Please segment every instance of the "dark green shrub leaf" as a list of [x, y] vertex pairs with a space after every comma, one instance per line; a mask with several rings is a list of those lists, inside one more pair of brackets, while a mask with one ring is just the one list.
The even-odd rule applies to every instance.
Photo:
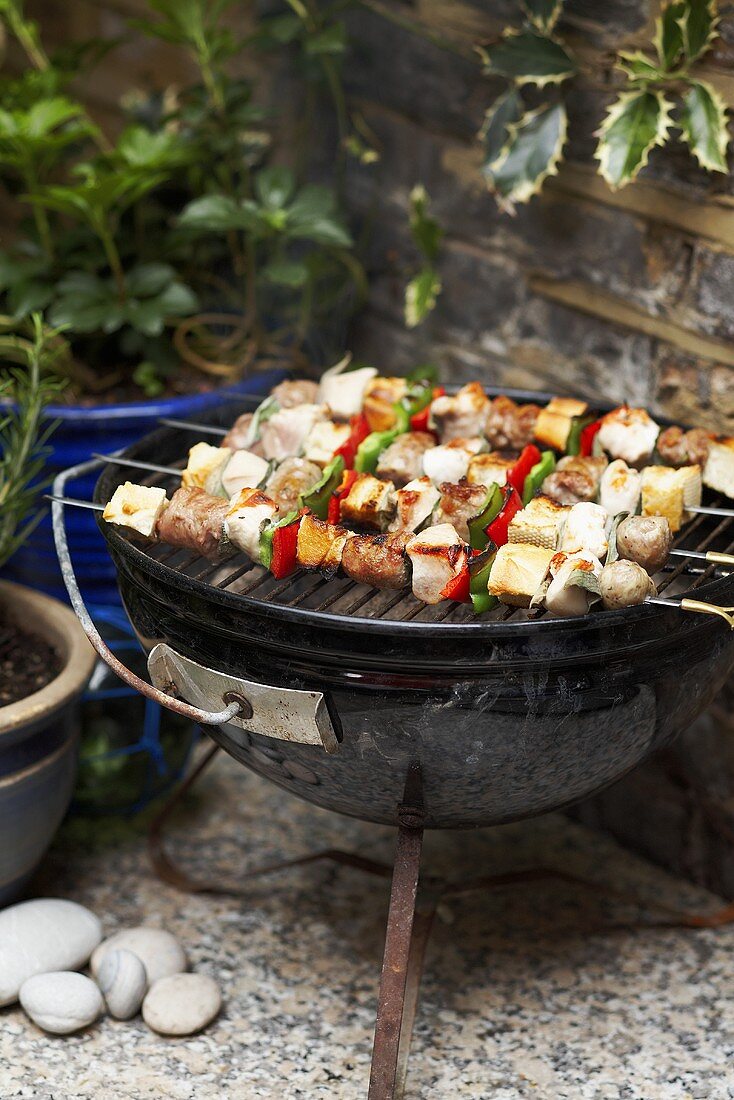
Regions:
[[668, 71], [674, 68], [683, 53], [683, 38], [681, 22], [685, 15], [686, 3], [677, 1], [668, 3], [656, 21], [656, 28], [654, 40], [661, 67]]
[[600, 163], [600, 171], [605, 180], [615, 189], [631, 181], [648, 161], [649, 154], [653, 147], [664, 144], [668, 136], [671, 118], [671, 106], [662, 92], [642, 89], [622, 93], [609, 109], [601, 127], [596, 156]]
[[262, 274], [271, 284], [296, 289], [301, 287], [307, 282], [309, 275], [309, 270], [303, 262], [285, 260], [274, 260], [264, 268]]
[[567, 115], [563, 103], [554, 103], [535, 111], [528, 112], [518, 123], [509, 125], [509, 136], [503, 156], [484, 174], [489, 186], [504, 206], [511, 211], [515, 203], [526, 202], [541, 189], [543, 183], [548, 176], [556, 173], [561, 157], [567, 131]]
[[639, 50], [631, 52], [620, 50], [617, 55], [616, 66], [633, 81], [652, 81], [662, 79], [664, 75], [657, 64]]
[[223, 195], [208, 195], [192, 201], [184, 209], [178, 219], [179, 226], [190, 229], [223, 232], [233, 229], [252, 229], [258, 225], [258, 211], [254, 203], [248, 202], [237, 203], [233, 198]]
[[512, 86], [504, 94], [498, 97], [491, 108], [487, 110], [479, 137], [484, 149], [483, 173], [490, 169], [499, 158], [505, 148], [509, 135], [509, 127], [520, 120], [524, 109], [522, 99], [516, 87]]
[[560, 15], [564, 0], [521, 0], [522, 6], [531, 22], [542, 32], [548, 33], [553, 29]]
[[53, 298], [55, 288], [53, 283], [30, 279], [15, 283], [8, 293], [8, 309], [14, 320], [18, 321], [27, 317], [34, 311], [41, 311], [45, 309]]
[[286, 206], [292, 196], [295, 189], [295, 179], [293, 173], [289, 168], [282, 166], [272, 166], [260, 170], [255, 177], [254, 185], [256, 194], [261, 203], [269, 209], [278, 210]]
[[344, 25], [340, 23], [335, 23], [314, 34], [309, 34], [305, 39], [305, 54], [312, 56], [331, 55], [341, 56], [346, 48], [346, 37]]
[[175, 278], [175, 271], [170, 265], [161, 263], [152, 262], [138, 265], [129, 271], [126, 275], [126, 284], [129, 294], [134, 297], [142, 298], [160, 294]]
[[438, 222], [428, 212], [428, 195], [423, 185], [415, 185], [410, 194], [410, 212], [409, 223], [412, 236], [417, 246], [428, 261], [432, 262], [436, 260], [443, 235], [443, 231]]
[[315, 220], [332, 217], [336, 210], [336, 201], [333, 192], [327, 187], [315, 184], [303, 186], [288, 208], [288, 220], [290, 224], [304, 225]]
[[715, 0], [688, 0], [684, 7], [684, 11], [679, 20], [681, 30], [683, 50], [689, 63], [702, 56], [708, 49], [716, 33], [718, 21]]
[[722, 99], [712, 86], [702, 81], [692, 83], [689, 91], [683, 96], [683, 110], [679, 120], [683, 136], [695, 158], [703, 168], [709, 171], [727, 172], [728, 168], [726, 154], [729, 137], [727, 125], [727, 111]]
[[406, 288], [404, 312], [406, 326], [412, 328], [420, 324], [435, 307], [437, 298], [441, 290], [440, 280], [435, 270], [431, 267], [427, 266], [409, 282]]
[[533, 83], [541, 87], [550, 83], [559, 83], [574, 74], [576, 67], [574, 62], [561, 44], [531, 28], [522, 30], [507, 30], [500, 42], [487, 48], [484, 52], [486, 71], [491, 74], [500, 75], [515, 80], [518, 84]]

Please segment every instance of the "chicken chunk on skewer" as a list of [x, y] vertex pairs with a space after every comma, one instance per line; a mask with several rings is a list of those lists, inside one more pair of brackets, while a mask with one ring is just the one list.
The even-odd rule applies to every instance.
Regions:
[[401, 434], [379, 456], [376, 472], [379, 478], [391, 481], [398, 487], [402, 487], [417, 478], [421, 477], [424, 453], [435, 446], [435, 439], [430, 433], [417, 431]]
[[430, 422], [436, 429], [442, 444], [455, 439], [481, 436], [491, 404], [479, 382], [473, 382], [464, 386], [453, 396], [444, 395], [435, 398], [430, 407]]
[[487, 489], [485, 485], [470, 484], [466, 479], [456, 483], [445, 482], [440, 485], [441, 500], [435, 516], [435, 522], [439, 524], [446, 523], [451, 524], [462, 539], [469, 541], [468, 521], [480, 511], [487, 498]]

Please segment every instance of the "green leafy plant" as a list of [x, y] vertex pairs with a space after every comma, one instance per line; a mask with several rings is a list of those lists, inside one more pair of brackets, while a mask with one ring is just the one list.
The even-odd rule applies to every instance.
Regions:
[[[103, 133], [69, 89], [75, 65], [67, 57], [46, 55], [38, 26], [27, 17], [22, 0], [0, 0], [0, 18], [25, 51], [29, 68], [18, 77], [0, 80], [0, 178], [18, 205], [31, 213], [13, 244], [0, 253], [0, 313], [22, 333], [32, 312], [42, 310], [49, 324], [66, 328], [66, 353], [56, 363], [80, 389], [93, 392], [136, 384], [151, 396], [165, 389], [200, 385], [192, 371], [234, 378], [257, 356], [275, 353], [297, 357], [316, 319], [330, 313], [338, 302], [350, 309], [364, 292], [364, 276], [333, 188], [305, 184], [296, 166], [273, 165], [275, 120], [254, 104], [252, 84], [229, 74], [228, 63], [245, 50], [262, 48], [261, 36], [240, 34], [226, 17], [235, 0], [150, 0], [150, 17], [131, 21], [133, 32], [159, 38], [188, 53], [199, 75], [190, 85], [144, 97], [133, 89], [125, 98], [128, 121], [115, 141]], [[335, 65], [343, 46], [343, 26], [303, 9], [287, 16], [297, 24], [299, 48], [329, 75], [338, 116], [345, 108]], [[101, 57], [110, 44], [81, 43], [75, 59]], [[290, 34], [281, 34], [281, 46], [290, 48]]]
[[[726, 151], [729, 138], [726, 107], [713, 86], [697, 77], [691, 68], [707, 52], [717, 32], [716, 0], [668, 0], [656, 22], [654, 53], [619, 51], [615, 68], [626, 81], [600, 125], [596, 155], [601, 175], [614, 189], [630, 183], [645, 165], [653, 148], [667, 143], [676, 127], [701, 167], [709, 171], [727, 171]], [[538, 193], [547, 177], [557, 173], [567, 136], [567, 115], [560, 87], [579, 73], [581, 66], [556, 31], [564, 0], [522, 0], [526, 20], [521, 28], [508, 28], [498, 42], [480, 50], [485, 74], [504, 77], [508, 85], [486, 114], [479, 137], [483, 147], [483, 176], [502, 207], [509, 211]]]
[[437, 221], [428, 213], [429, 199], [425, 189], [422, 185], [416, 185], [412, 190], [410, 196], [410, 213], [409, 222], [412, 238], [423, 260], [420, 270], [411, 278], [406, 287], [404, 312], [406, 326], [410, 328], [418, 326], [436, 306], [437, 299], [441, 291], [441, 282], [435, 265], [439, 254], [443, 231]]
[[49, 450], [46, 445], [55, 425], [44, 421], [44, 408], [59, 392], [62, 385], [47, 374], [48, 364], [59, 350], [58, 333], [45, 331], [40, 316], [36, 314], [32, 317], [33, 334], [30, 342], [13, 338], [3, 347], [4, 341], [0, 337], [0, 349], [8, 351], [24, 365], [6, 369], [0, 384], [0, 568], [30, 534], [40, 519], [39, 496], [45, 484], [41, 477], [45, 460]]

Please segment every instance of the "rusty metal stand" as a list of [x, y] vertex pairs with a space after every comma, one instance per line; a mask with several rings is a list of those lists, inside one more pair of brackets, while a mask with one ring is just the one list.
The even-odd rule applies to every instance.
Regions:
[[[424, 958], [438, 904], [444, 899], [489, 890], [551, 880], [604, 893], [626, 904], [642, 905], [663, 914], [662, 918], [626, 924], [615, 923], [614, 927], [634, 929], [659, 927], [686, 929], [716, 928], [734, 922], [734, 902], [711, 913], [680, 912], [655, 899], [644, 899], [554, 868], [539, 867], [458, 881], [420, 875], [424, 822], [421, 771], [414, 765], [407, 775], [403, 801], [398, 810], [398, 833], [393, 866], [339, 849], [323, 849], [308, 855], [250, 869], [241, 877], [246, 881], [278, 871], [326, 860], [392, 881], [379, 993], [368, 1100], [403, 1100], [412, 1032], [417, 1010]], [[168, 799], [150, 826], [148, 840], [150, 858], [155, 873], [166, 883], [186, 892], [241, 896], [247, 892], [242, 886], [195, 880], [173, 862], [164, 849], [164, 829], [179, 803], [212, 762], [220, 747], [212, 744], [182, 785]]]

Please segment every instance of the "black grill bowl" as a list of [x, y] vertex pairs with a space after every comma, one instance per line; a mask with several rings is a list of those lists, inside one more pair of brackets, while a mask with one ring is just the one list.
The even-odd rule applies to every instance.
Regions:
[[[117, 569], [121, 593], [132, 624], [147, 651], [163, 640], [183, 655], [222, 672], [281, 687], [323, 691], [341, 740], [338, 753], [254, 735], [229, 725], [209, 732], [235, 759], [302, 798], [326, 808], [374, 822], [394, 824], [409, 765], [422, 765], [427, 827], [472, 827], [496, 824], [559, 808], [613, 783], [655, 749], [672, 739], [705, 708], [734, 667], [734, 637], [722, 620], [650, 606], [568, 620], [448, 622], [399, 621], [317, 611], [251, 597], [185, 574], [99, 521]], [[170, 429], [153, 433], [126, 454], [164, 464], [180, 459], [197, 436]], [[734, 604], [734, 576], [704, 581], [695, 597], [719, 604]], [[98, 482], [95, 499], [103, 503], [130, 472], [110, 465]]]

